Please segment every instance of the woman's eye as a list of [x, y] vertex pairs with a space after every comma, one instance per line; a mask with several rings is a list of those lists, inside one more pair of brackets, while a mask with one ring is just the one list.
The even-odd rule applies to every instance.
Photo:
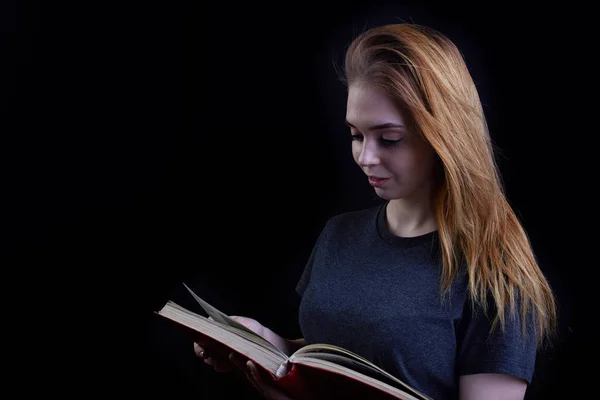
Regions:
[[398, 146], [402, 139], [394, 139], [396, 140], [386, 139], [382, 138], [381, 140], [382, 144], [386, 147], [393, 147]]
[[[402, 139], [391, 139], [379, 138], [379, 141], [382, 147], [393, 147], [398, 146]], [[351, 134], [352, 141], [357, 141], [361, 142], [365, 139], [364, 138], [362, 134], [353, 134], [352, 136]]]

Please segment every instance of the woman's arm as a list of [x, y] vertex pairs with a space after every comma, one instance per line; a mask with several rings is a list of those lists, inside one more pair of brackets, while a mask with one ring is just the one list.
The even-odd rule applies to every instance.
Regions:
[[459, 400], [478, 400], [482, 399], [491, 400], [523, 400], [527, 387], [527, 383], [525, 380], [509, 375], [489, 373], [480, 373], [482, 374], [465, 375], [460, 377], [459, 384]]
[[[271, 386], [267, 382], [261, 375], [261, 373], [253, 362], [233, 352], [230, 353], [228, 362], [222, 359], [213, 359], [209, 348], [207, 354], [206, 343], [194, 343], [194, 350], [198, 356], [203, 358], [205, 363], [214, 367], [215, 371], [222, 372], [231, 370], [230, 366], [236, 366], [261, 394], [266, 400], [294, 400], [290, 396]], [[235, 320], [248, 328], [273, 344], [285, 353], [289, 355], [305, 345], [305, 338], [293, 339], [286, 339], [277, 334], [254, 319], [241, 316], [230, 316]]]
[[262, 330], [259, 334], [264, 338], [273, 344], [279, 349], [289, 356], [297, 350], [305, 345], [305, 341], [304, 338], [294, 339], [286, 339], [275, 333], [270, 329], [263, 326]]

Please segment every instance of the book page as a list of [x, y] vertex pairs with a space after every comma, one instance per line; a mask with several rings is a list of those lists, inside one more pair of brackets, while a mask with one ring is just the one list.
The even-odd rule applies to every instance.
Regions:
[[184, 283], [184, 285], [194, 298], [205, 311], [209, 315], [216, 321], [223, 324], [234, 327], [243, 331], [245, 331], [253, 335], [258, 335], [254, 332], [242, 324], [239, 323], [222, 312], [202, 299], [198, 296]]
[[361, 356], [350, 351], [337, 346], [326, 344], [314, 344], [301, 347], [289, 360], [293, 362], [302, 359], [318, 359], [331, 362], [351, 369], [379, 380], [393, 386], [402, 388], [409, 391], [420, 398], [427, 399], [428, 397], [408, 385], [397, 378]]
[[229, 316], [219, 310], [202, 299], [197, 295], [184, 283], [184, 285], [198, 303], [213, 320], [221, 324], [234, 328], [238, 334], [244, 332], [243, 336], [250, 338], [255, 342], [260, 343], [279, 352], [281, 352], [276, 346], [242, 324], [229, 317]]
[[287, 360], [287, 356], [274, 346], [256, 334], [252, 334], [207, 318], [207, 317], [197, 314], [169, 300], [157, 313], [189, 329], [207, 336], [225, 345], [231, 349], [253, 360], [258, 364], [265, 368], [274, 375], [279, 367]]
[[307, 355], [301, 355], [294, 359], [294, 364], [307, 366], [319, 370], [328, 371], [335, 374], [345, 376], [373, 387], [392, 396], [397, 399], [406, 400], [433, 400], [425, 396], [421, 395], [407, 387], [397, 387], [397, 385], [391, 385], [378, 377], [373, 377], [354, 370], [345, 366], [332, 361], [320, 358], [311, 357]]

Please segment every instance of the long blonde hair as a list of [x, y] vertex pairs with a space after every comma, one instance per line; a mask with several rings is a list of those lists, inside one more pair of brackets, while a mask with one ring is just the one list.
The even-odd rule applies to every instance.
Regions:
[[533, 321], [539, 344], [554, 331], [557, 317], [554, 295], [537, 262], [527, 235], [506, 198], [494, 155], [493, 146], [478, 92], [460, 51], [447, 37], [434, 29], [414, 24], [403, 23], [377, 27], [362, 33], [351, 43], [346, 53], [343, 79], [346, 83], [367, 82], [386, 91], [408, 117], [411, 128], [420, 134], [435, 150], [443, 167], [443, 172], [435, 195], [436, 217], [442, 253], [442, 291], [448, 291], [463, 261], [467, 267], [470, 297], [488, 313], [488, 296], [493, 299], [496, 310], [492, 323], [492, 331], [499, 324], [504, 328], [506, 311], [515, 312], [518, 302], [524, 332], [527, 323]]

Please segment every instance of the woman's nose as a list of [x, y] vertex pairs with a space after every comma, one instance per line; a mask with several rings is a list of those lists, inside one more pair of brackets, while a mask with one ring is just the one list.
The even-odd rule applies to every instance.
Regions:
[[364, 140], [361, 144], [360, 151], [358, 157], [358, 161], [359, 165], [364, 166], [375, 165], [380, 163], [380, 157], [379, 150], [376, 143], [368, 140]]

